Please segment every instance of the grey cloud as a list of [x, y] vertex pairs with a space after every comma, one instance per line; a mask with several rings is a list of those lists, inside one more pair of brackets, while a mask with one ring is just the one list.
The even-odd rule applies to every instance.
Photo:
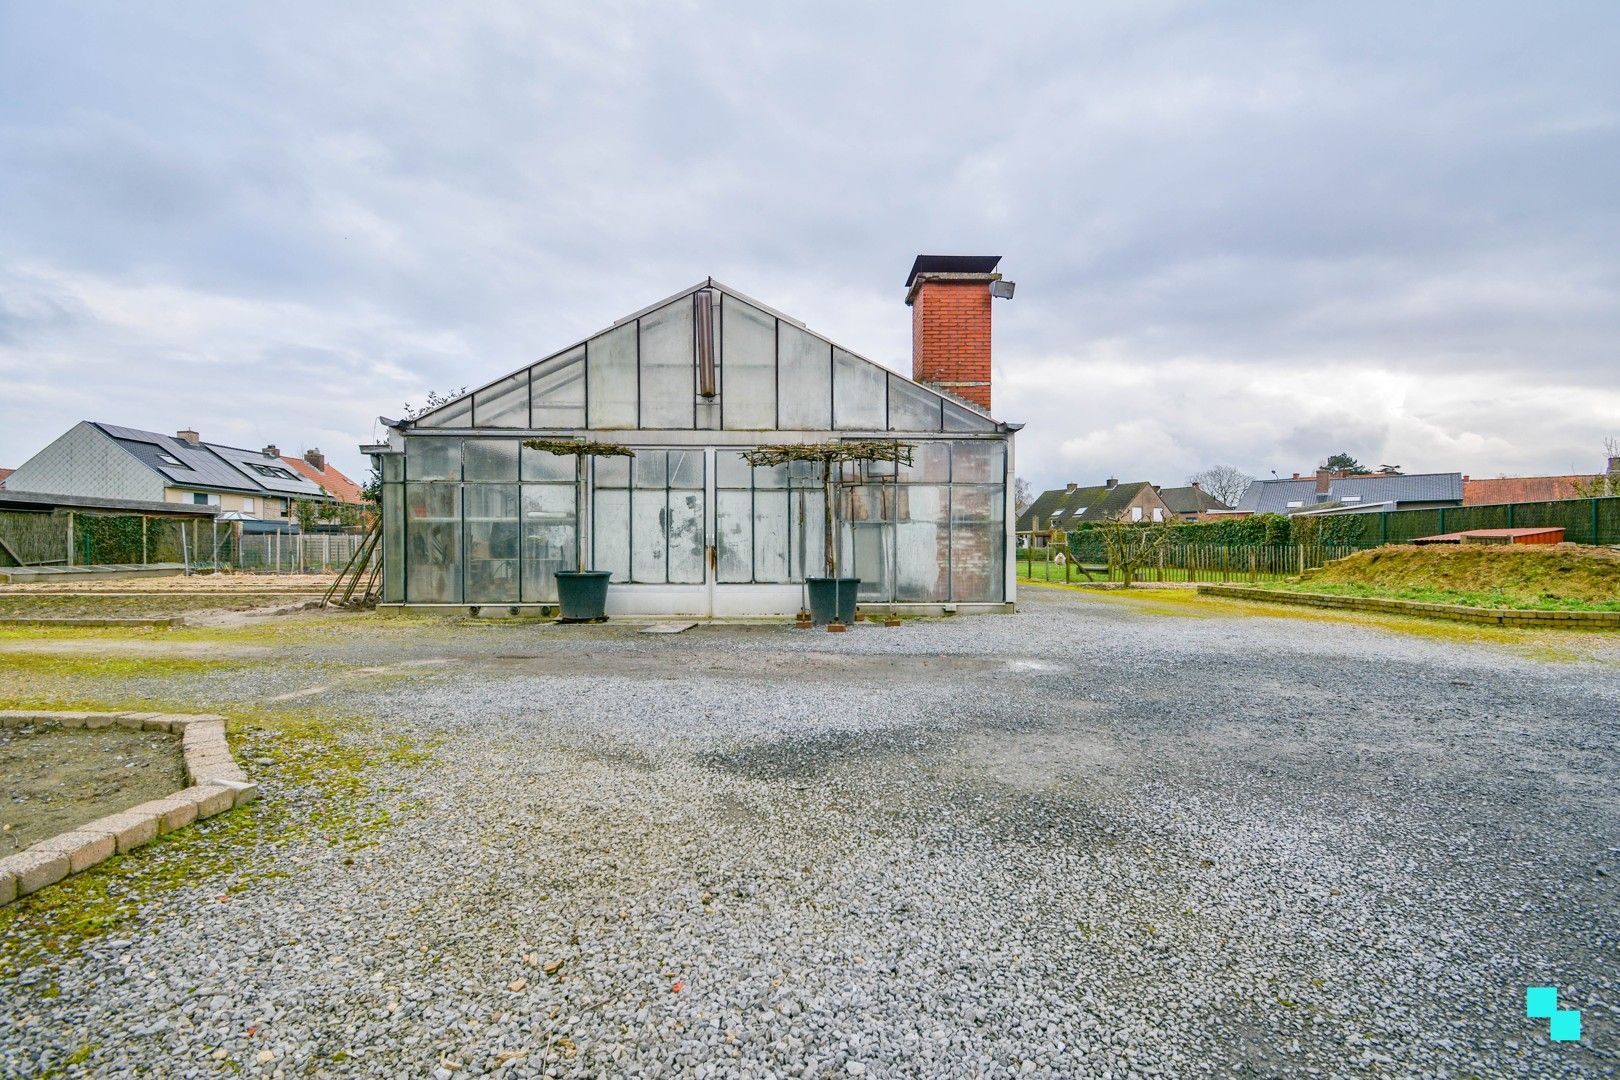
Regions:
[[[899, 282], [920, 250], [1002, 252], [1019, 299], [996, 307], [999, 413], [1027, 423], [1021, 463], [1053, 481], [1110, 472], [1173, 480], [1219, 457], [1255, 470], [1302, 468], [1339, 447], [1415, 467], [1560, 470], [1620, 424], [1604, 421], [1620, 332], [1620, 74], [1620, 15], [1602, 7], [1356, 5], [1344, 8], [1130, 3], [1109, 5], [836, 5], [801, 11], [745, 5], [284, 6], [245, 9], [9, 8], [0, 47], [0, 378], [29, 380], [33, 401], [0, 398], [0, 463], [11, 465], [82, 414], [165, 428], [177, 413], [250, 411], [276, 442], [316, 441], [352, 470], [373, 417], [429, 390], [476, 383], [600, 328], [617, 316], [710, 273], [903, 370], [910, 329]], [[133, 322], [118, 313], [162, 285], [169, 326]], [[144, 387], [102, 377], [123, 366], [157, 372]], [[1461, 401], [1457, 384], [1484, 374], [1491, 396]], [[1097, 392], [1096, 384], [1135, 370], [1148, 377]]]

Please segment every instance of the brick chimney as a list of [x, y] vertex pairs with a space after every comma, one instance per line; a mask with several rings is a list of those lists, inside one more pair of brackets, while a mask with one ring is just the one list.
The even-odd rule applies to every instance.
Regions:
[[263, 456], [270, 458], [276, 459], [280, 458], [279, 447], [273, 444], [264, 447], [261, 452]]
[[1105, 482], [1105, 487], [1110, 490], [1116, 488], [1120, 481], [1114, 477], [1109, 477]]
[[1077, 490], [1078, 484], [1075, 482], [1069, 482], [1066, 486], [1066, 493], [1072, 493]]
[[953, 256], [919, 255], [915, 261], [907, 281], [906, 303], [913, 307], [913, 379], [975, 402], [988, 411], [991, 405], [991, 296], [1012, 297], [1013, 284], [994, 271], [1001, 256]]
[[176, 432], [176, 438], [193, 446], [200, 445], [200, 434], [196, 430], [188, 429], [182, 429]]
[[318, 471], [324, 473], [326, 469], [326, 460], [324, 454], [317, 448], [306, 450], [303, 456], [304, 459]]

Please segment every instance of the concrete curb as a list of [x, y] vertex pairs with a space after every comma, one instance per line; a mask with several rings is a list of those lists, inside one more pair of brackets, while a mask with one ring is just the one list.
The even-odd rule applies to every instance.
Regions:
[[1384, 598], [1295, 592], [1220, 584], [1199, 584], [1199, 594], [1291, 605], [1409, 615], [1453, 621], [1523, 628], [1604, 629], [1620, 629], [1620, 612], [1547, 611], [1524, 609], [1491, 609]]
[[224, 717], [212, 714], [0, 710], [0, 726], [16, 727], [38, 723], [54, 724], [64, 727], [100, 728], [114, 726], [178, 735], [190, 786], [170, 796], [142, 803], [39, 842], [0, 861], [0, 905], [4, 905], [97, 864], [115, 853], [125, 853], [177, 828], [248, 803], [257, 797], [258, 785], [250, 781], [230, 753], [226, 739]]

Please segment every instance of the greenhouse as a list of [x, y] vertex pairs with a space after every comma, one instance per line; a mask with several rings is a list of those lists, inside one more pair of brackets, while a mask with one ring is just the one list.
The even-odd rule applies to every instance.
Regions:
[[[920, 384], [834, 344], [795, 320], [710, 279], [628, 317], [590, 338], [407, 421], [390, 421], [387, 443], [363, 448], [379, 461], [382, 487], [383, 604], [516, 607], [556, 605], [559, 570], [611, 571], [610, 615], [789, 615], [803, 607], [803, 581], [825, 565], [824, 501], [831, 491], [838, 572], [859, 578], [862, 605], [919, 610], [1008, 610], [1013, 600], [1009, 499], [1014, 426], [997, 422], [970, 400]], [[877, 441], [900, 444], [908, 461], [863, 460], [842, 464], [826, 479], [815, 461], [751, 466], [744, 454], [763, 445]], [[625, 446], [633, 455], [577, 457], [524, 444], [576, 440]]]

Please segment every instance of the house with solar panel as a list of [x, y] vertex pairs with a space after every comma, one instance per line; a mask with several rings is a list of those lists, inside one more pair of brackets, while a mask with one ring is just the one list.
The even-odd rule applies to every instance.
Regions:
[[[558, 603], [558, 576], [586, 567], [611, 574], [607, 613], [646, 615], [788, 615], [805, 607], [805, 579], [824, 573], [826, 491], [833, 491], [832, 529], [840, 575], [856, 579], [862, 606], [919, 611], [1009, 610], [1015, 600], [1010, 501], [1015, 426], [991, 414], [991, 301], [1014, 290], [996, 270], [1000, 257], [921, 256], [904, 283], [913, 331], [910, 377], [832, 341], [791, 316], [710, 277], [623, 317], [605, 329], [406, 421], [383, 418], [388, 441], [362, 448], [377, 460], [382, 479], [382, 605], [542, 608]], [[815, 461], [753, 462], [750, 453], [764, 447], [903, 445], [906, 460], [842, 460], [830, 478]], [[624, 448], [634, 456], [559, 454], [571, 444]]]
[[282, 459], [276, 446], [253, 450], [202, 441], [197, 430], [181, 430], [172, 436], [99, 422], [81, 421], [22, 464], [7, 479], [7, 490], [150, 503], [188, 504], [217, 507], [221, 519], [242, 521], [247, 532], [263, 522], [272, 528], [292, 528], [296, 500], [330, 501], [333, 497]]

